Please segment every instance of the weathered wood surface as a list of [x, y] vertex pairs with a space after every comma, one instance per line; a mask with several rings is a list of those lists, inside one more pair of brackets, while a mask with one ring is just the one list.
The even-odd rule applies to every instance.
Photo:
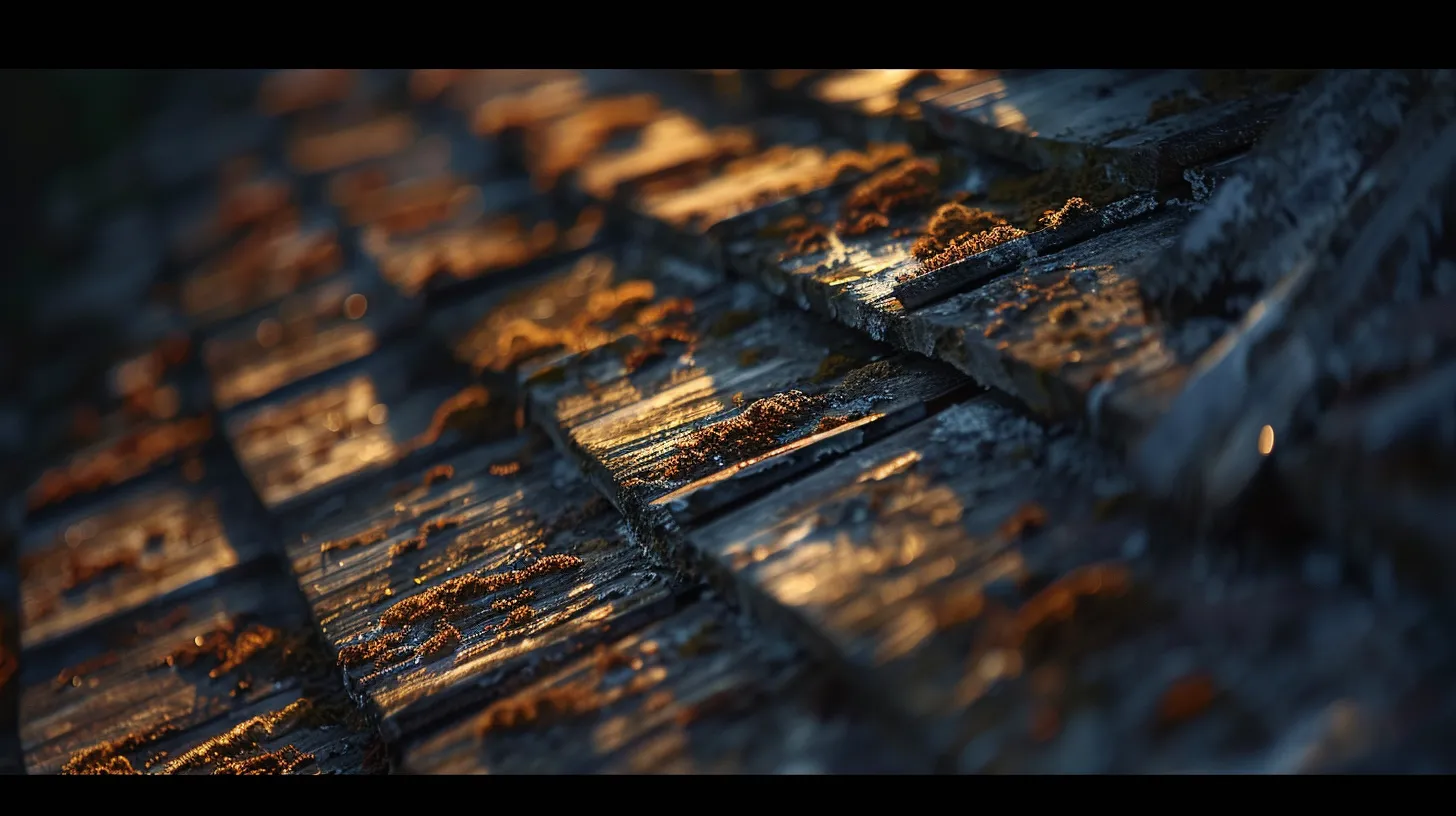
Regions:
[[971, 148], [1037, 168], [1099, 165], [1116, 178], [1139, 189], [1153, 189], [1177, 177], [1184, 167], [1234, 153], [1251, 145], [1289, 103], [1289, 90], [1308, 80], [1311, 72], [1220, 72], [1068, 69], [1007, 73], [924, 101], [925, 117], [938, 132]]
[[[912, 282], [920, 263], [912, 252], [917, 234], [925, 232], [929, 207], [867, 234], [844, 239], [831, 231], [827, 247], [799, 255], [790, 251], [784, 238], [741, 239], [728, 244], [728, 262], [782, 297], [892, 345], [946, 361], [980, 382], [1012, 394], [1041, 414], [1057, 420], [1088, 416], [1107, 426], [1121, 443], [1133, 442], [1180, 385], [1181, 369], [1165, 346], [1182, 340], [1168, 337], [1167, 328], [1145, 317], [1139, 290], [1144, 259], [1173, 244], [1188, 221], [1190, 208], [1133, 197], [1079, 222], [1068, 221], [974, 255], [957, 265], [982, 264], [981, 285], [918, 308], [905, 308], [895, 295], [906, 279]], [[1070, 234], [1066, 238], [1041, 239], [1046, 255], [1029, 243], [1021, 250], [1016, 243], [1063, 230]], [[817, 223], [835, 223], [840, 214], [828, 208]], [[1190, 330], [1218, 331], [1219, 325]], [[1058, 251], [1057, 244], [1078, 241]]]
[[557, 206], [553, 201], [532, 195], [528, 182], [508, 179], [477, 187], [463, 188], [469, 196], [447, 219], [422, 228], [392, 232], [375, 228], [360, 232], [361, 255], [378, 270], [379, 275], [404, 297], [443, 296], [476, 285], [494, 285], [518, 268], [586, 248], [596, 240], [603, 226], [602, 212], [594, 207]]
[[257, 557], [270, 545], [266, 530], [256, 517], [255, 505], [238, 497], [244, 485], [224, 460], [208, 459], [186, 473], [171, 471], [137, 483], [105, 500], [26, 526], [19, 556], [23, 611], [22, 644], [27, 649], [79, 630], [111, 616], [153, 602], [215, 578], [229, 568]]
[[[1257, 443], [1263, 428], [1297, 441], [1318, 419], [1319, 392], [1330, 383], [1345, 391], [1435, 357], [1449, 333], [1440, 326], [1449, 309], [1436, 302], [1423, 319], [1408, 304], [1440, 291], [1437, 284], [1441, 268], [1439, 247], [1456, 171], [1456, 107], [1449, 94], [1435, 93], [1406, 117], [1400, 137], [1349, 184], [1358, 192], [1334, 212], [1325, 209], [1323, 237], [1294, 235], [1307, 224], [1281, 232], [1286, 261], [1283, 276], [1239, 326], [1205, 354], [1181, 396], [1146, 441], [1138, 460], [1139, 472], [1155, 494], [1188, 502], [1206, 513], [1221, 511], [1243, 497], [1267, 453]], [[1415, 323], [1404, 328], [1394, 316], [1403, 308]], [[1207, 226], [1196, 219], [1189, 229]]]
[[333, 276], [343, 268], [345, 251], [342, 247], [337, 223], [328, 215], [312, 212], [303, 216], [283, 215], [250, 226], [241, 238], [218, 249], [209, 258], [180, 280], [178, 287], [181, 311], [199, 327], [212, 326], [244, 315], [273, 303], [297, 290], [301, 285]]
[[433, 361], [431, 356], [413, 343], [388, 348], [362, 362], [279, 392], [225, 418], [225, 432], [245, 473], [266, 508], [276, 511], [302, 501], [311, 500], [354, 479], [437, 447], [449, 447], [470, 438], [506, 434], [512, 430], [508, 420], [497, 416], [500, 402], [482, 387], [469, 385], [458, 373]]
[[[1290, 110], [1252, 152], [1233, 179], [1222, 187], [1145, 284], [1150, 306], [1176, 319], [1205, 315], [1239, 317], [1258, 293], [1282, 277], [1293, 265], [1329, 240], [1361, 173], [1400, 130], [1408, 115], [1431, 85], [1427, 71], [1330, 71], [1306, 88]], [[1364, 106], [1367, 116], [1349, 117], [1351, 106]]]
[[487, 382], [526, 380], [573, 356], [587, 353], [654, 326], [670, 315], [665, 309], [675, 303], [685, 306], [723, 282], [720, 275], [687, 263], [644, 250], [639, 244], [619, 244], [563, 263], [536, 276], [523, 276], [500, 289], [433, 310], [427, 323], [430, 334], [444, 344], [456, 361], [487, 378]]
[[[1431, 668], [1451, 659], [1419, 605], [1376, 604], [1344, 589], [1316, 584], [1262, 564], [1256, 579], [1225, 556], [1153, 549], [1139, 513], [1116, 506], [1130, 484], [1091, 447], [1068, 434], [1049, 433], [986, 398], [955, 406], [687, 535], [703, 559], [762, 613], [789, 622], [845, 670], [846, 678], [960, 771], [1093, 771], [1286, 770], [1280, 737], [1293, 734], [1297, 721], [1348, 697], [1386, 728], [1410, 728], [1402, 698]], [[1420, 636], [1435, 649], [1417, 662], [1386, 636], [1394, 631], [1398, 640]]]
[[621, 638], [406, 749], [402, 770], [408, 773], [445, 774], [560, 773], [844, 773], [923, 772], [929, 769], [826, 695], [796, 649], [768, 632], [749, 628], [716, 601], [702, 601], [629, 637]]
[[933, 362], [896, 354], [840, 328], [802, 319], [753, 286], [741, 283], [721, 288], [671, 325], [672, 332], [645, 331], [618, 347], [583, 356], [561, 367], [562, 381], [553, 383], [540, 376], [530, 392], [532, 413], [563, 448], [582, 460], [596, 483], [647, 539], [658, 539], [656, 527], [674, 517], [677, 524], [794, 476], [819, 461], [924, 416], [928, 405], [966, 386], [963, 379]]
[[620, 520], [570, 465], [537, 440], [520, 439], [483, 447], [433, 466], [395, 473], [299, 519], [287, 550], [299, 583], [327, 639], [336, 648], [354, 693], [374, 709], [387, 739], [398, 740], [469, 705], [501, 695], [524, 679], [594, 644], [668, 612], [682, 588], [670, 575], [649, 565], [639, 548], [619, 533]]
[[863, 150], [846, 149], [834, 151], [819, 145], [797, 145], [788, 143], [770, 145], [723, 165], [717, 172], [693, 169], [644, 183], [628, 195], [627, 206], [642, 217], [662, 224], [678, 234], [699, 238], [713, 232], [722, 232], [731, 220], [734, 231], [758, 227], [800, 198], [873, 173], [912, 155], [912, 148], [906, 143], [875, 144]]
[[146, 350], [120, 358], [105, 372], [105, 386], [76, 395], [46, 416], [33, 419], [32, 438], [42, 452], [42, 469], [27, 489], [27, 508], [32, 513], [52, 512], [90, 496], [97, 495], [177, 461], [194, 458], [212, 437], [211, 398], [195, 360], [194, 343], [185, 333], [157, 331], [162, 336], [142, 345]]
[[[271, 562], [231, 571], [215, 589], [111, 618], [84, 636], [26, 651], [20, 731], [29, 773], [240, 773], [252, 764], [265, 772], [361, 772], [368, 735], [344, 699], [327, 654], [322, 651], [294, 589]], [[213, 740], [213, 752], [190, 750]], [[287, 709], [285, 718], [267, 716]]]
[[214, 403], [222, 410], [229, 410], [307, 378], [366, 357], [408, 325], [414, 310], [360, 274], [347, 273], [289, 296], [273, 308], [203, 340], [202, 356], [211, 382]]

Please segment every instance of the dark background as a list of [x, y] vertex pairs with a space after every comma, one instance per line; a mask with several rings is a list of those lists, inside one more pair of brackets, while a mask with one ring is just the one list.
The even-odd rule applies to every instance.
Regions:
[[39, 288], [62, 285], [73, 266], [65, 260], [81, 248], [69, 245], [70, 237], [47, 230], [48, 195], [54, 184], [61, 183], [76, 191], [84, 210], [95, 211], [115, 202], [105, 200], [116, 195], [99, 184], [97, 167], [135, 132], [174, 75], [168, 70], [78, 69], [12, 69], [0, 73], [0, 97], [5, 100], [4, 154], [9, 178], [3, 212], [4, 247], [11, 260], [7, 265], [4, 297], [0, 299], [0, 339], [6, 349], [0, 367], [11, 385], [20, 345], [35, 337], [28, 308]]

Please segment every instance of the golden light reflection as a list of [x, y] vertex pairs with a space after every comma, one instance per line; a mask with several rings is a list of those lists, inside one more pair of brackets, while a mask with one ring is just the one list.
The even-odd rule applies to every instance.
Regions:
[[1264, 425], [1259, 432], [1258, 441], [1258, 449], [1260, 454], [1267, 457], [1273, 450], [1275, 442], [1275, 432], [1271, 425]]
[[381, 402], [371, 407], [367, 413], [367, 419], [373, 425], [380, 425], [387, 421], [388, 415], [388, 407]]

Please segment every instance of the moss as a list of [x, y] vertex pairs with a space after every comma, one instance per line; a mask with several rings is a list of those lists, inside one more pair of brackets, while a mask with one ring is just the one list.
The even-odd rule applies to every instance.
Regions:
[[822, 360], [811, 381], [815, 383], [821, 383], [835, 379], [861, 366], [861, 361], [847, 355], [836, 353], [831, 353]]
[[770, 452], [781, 445], [782, 438], [800, 429], [806, 420], [825, 407], [825, 400], [797, 391], [790, 391], [754, 401], [734, 417], [704, 426], [686, 435], [675, 447], [674, 451], [660, 462], [647, 477], [646, 481], [676, 481], [690, 479], [706, 466], [727, 461], [738, 461]]
[[992, 183], [987, 196], [992, 201], [1013, 204], [1016, 208], [1010, 219], [1010, 224], [1029, 231], [1039, 228], [1046, 213], [1058, 209], [1071, 199], [1080, 199], [1092, 207], [1101, 207], [1132, 195], [1133, 189], [1125, 185], [1109, 180], [1101, 166], [1086, 165], [1074, 170], [1055, 168], [1024, 177], [999, 179]]
[[852, 236], [862, 235], [875, 229], [887, 227], [891, 217], [902, 212], [928, 207], [939, 195], [940, 165], [933, 161], [916, 158], [877, 173], [852, 188], [845, 197], [840, 218], [835, 228], [841, 235]]

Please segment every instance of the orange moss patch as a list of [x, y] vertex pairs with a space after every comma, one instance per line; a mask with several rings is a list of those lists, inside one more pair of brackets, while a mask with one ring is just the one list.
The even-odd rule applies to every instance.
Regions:
[[291, 745], [287, 745], [275, 750], [239, 759], [223, 760], [212, 771], [212, 775], [272, 775], [289, 774], [317, 760], [313, 754], [300, 752], [297, 748]]
[[60, 774], [65, 775], [127, 775], [138, 774], [125, 755], [140, 750], [180, 731], [175, 725], [164, 724], [148, 731], [127, 735], [118, 739], [106, 742], [76, 754], [61, 767]]
[[351, 537], [327, 541], [320, 544], [320, 555], [331, 552], [348, 550], [360, 546], [376, 543], [386, 538], [385, 530], [374, 528], [363, 532]]
[[614, 267], [608, 259], [590, 256], [577, 264], [569, 274], [507, 299], [489, 312], [460, 344], [460, 354], [469, 358], [476, 371], [506, 371], [537, 355], [557, 350], [577, 354], [588, 352], [633, 332], [647, 330], [667, 322], [679, 323], [694, 310], [692, 302], [684, 298], [669, 298], [654, 302], [656, 290], [651, 281], [636, 279], [613, 283]]
[[283, 736], [295, 729], [312, 708], [311, 700], [301, 699], [280, 710], [249, 718], [223, 734], [209, 740], [169, 761], [163, 768], [163, 774], [174, 774], [185, 770], [212, 765], [220, 765], [232, 760], [240, 759], [250, 754], [261, 753], [261, 741]]
[[466, 388], [449, 398], [437, 408], [427, 429], [405, 446], [407, 450], [416, 450], [438, 442], [444, 433], [451, 430], [458, 431], [468, 436], [474, 436], [488, 429], [492, 416], [487, 410], [491, 404], [490, 392], [482, 386], [476, 385]]
[[1059, 209], [1045, 211], [1039, 221], [1040, 226], [1049, 229], [1055, 229], [1063, 225], [1095, 214], [1096, 209], [1083, 199], [1078, 197], [1069, 198]]
[[208, 673], [211, 678], [219, 678], [235, 670], [279, 641], [280, 632], [273, 628], [256, 624], [249, 626], [238, 634], [232, 621], [167, 654], [158, 665], [169, 667], [188, 667], [205, 657], [215, 660], [217, 665]]
[[491, 475], [500, 477], [511, 476], [520, 472], [521, 468], [521, 463], [516, 461], [500, 463], [490, 465], [488, 471]]
[[1008, 225], [1002, 225], [983, 232], [968, 236], [954, 243], [944, 251], [920, 262], [923, 269], [927, 273], [950, 265], [1005, 243], [1026, 236], [1028, 232]]
[[377, 667], [387, 661], [390, 652], [403, 646], [406, 633], [397, 631], [384, 633], [359, 643], [345, 646], [339, 649], [338, 656], [339, 665], [352, 668], [373, 661]]
[[436, 633], [420, 645], [416, 651], [416, 656], [422, 659], [430, 659], [446, 653], [453, 652], [460, 644], [462, 637], [458, 629], [450, 623], [444, 621], [437, 623]]
[[810, 396], [795, 390], [754, 401], [738, 415], [695, 430], [676, 443], [673, 453], [653, 469], [649, 481], [673, 481], [690, 478], [709, 464], [738, 461], [767, 453], [780, 446], [782, 437], [799, 429], [807, 418], [824, 409], [827, 403], [823, 398]]
[[526, 568], [496, 573], [462, 575], [416, 595], [399, 601], [380, 616], [379, 623], [381, 628], [401, 628], [423, 620], [456, 618], [470, 611], [465, 605], [471, 601], [507, 588], [518, 586], [538, 577], [578, 567], [583, 563], [582, 558], [566, 555], [549, 555], [536, 560]]
[[78, 495], [115, 485], [145, 473], [155, 465], [184, 451], [201, 445], [212, 436], [212, 417], [204, 416], [141, 429], [130, 433], [113, 445], [99, 451], [78, 456], [69, 464], [45, 472], [27, 494], [28, 508], [33, 511]]
[[835, 228], [841, 235], [852, 236], [862, 235], [874, 229], [887, 227], [891, 217], [903, 211], [926, 207], [937, 198], [940, 168], [937, 162], [916, 158], [879, 172], [852, 188], [845, 197], [840, 218]]
[[962, 258], [1024, 234], [1009, 227], [1006, 221], [993, 213], [965, 206], [956, 202], [949, 202], [938, 208], [932, 215], [923, 234], [911, 247], [911, 253], [927, 271], [940, 268]]
[[528, 161], [533, 181], [539, 190], [550, 190], [567, 173], [578, 168], [589, 158], [598, 152], [615, 136], [621, 133], [646, 127], [659, 117], [662, 111], [658, 98], [649, 93], [593, 101], [575, 112], [554, 121], [542, 128], [528, 132], [526, 141]]

